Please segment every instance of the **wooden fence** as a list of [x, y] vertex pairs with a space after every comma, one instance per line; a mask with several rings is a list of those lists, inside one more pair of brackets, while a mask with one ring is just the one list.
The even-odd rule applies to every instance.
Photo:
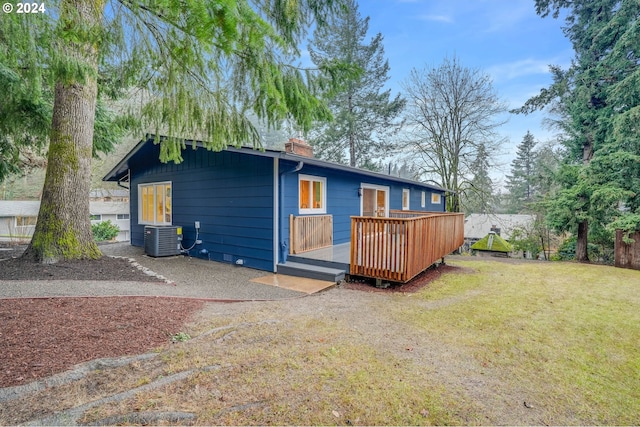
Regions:
[[629, 236], [634, 242], [625, 243], [623, 237], [625, 233], [621, 230], [616, 230], [615, 243], [615, 265], [616, 267], [640, 270], [640, 231], [636, 231]]
[[290, 254], [296, 254], [333, 245], [333, 228], [332, 215], [321, 215], [299, 216], [290, 215]]
[[426, 213], [420, 212], [408, 218], [351, 217], [351, 226], [350, 274], [398, 282], [407, 282], [441, 258], [459, 248], [464, 242], [464, 213]]

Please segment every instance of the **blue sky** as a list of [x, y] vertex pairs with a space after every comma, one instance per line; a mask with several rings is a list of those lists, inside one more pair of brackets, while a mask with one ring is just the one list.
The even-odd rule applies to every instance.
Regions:
[[[389, 61], [391, 78], [388, 84], [394, 94], [401, 90], [400, 83], [407, 78], [411, 69], [437, 66], [441, 64], [444, 58], [456, 56], [462, 65], [469, 68], [477, 68], [490, 75], [499, 96], [512, 108], [517, 108], [551, 82], [548, 65], [557, 65], [567, 69], [573, 55], [571, 44], [564, 36], [561, 28], [564, 24], [563, 19], [543, 18], [536, 15], [534, 0], [359, 0], [359, 11], [362, 17], [370, 16], [369, 29], [370, 36], [383, 33], [385, 53]], [[509, 115], [509, 121], [499, 132], [511, 141], [504, 146], [501, 158], [503, 173], [507, 173], [517, 145], [521, 142], [526, 132], [530, 130], [536, 139], [543, 142], [552, 139], [554, 131], [545, 128], [542, 122], [544, 115], [537, 113], [529, 116]]]

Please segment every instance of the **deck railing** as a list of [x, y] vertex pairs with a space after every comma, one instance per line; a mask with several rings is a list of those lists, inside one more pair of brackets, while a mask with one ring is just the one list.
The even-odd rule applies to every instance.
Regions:
[[423, 211], [401, 210], [389, 210], [389, 218], [413, 218], [421, 216], [430, 216], [440, 214], [443, 212], [427, 212]]
[[333, 230], [332, 215], [321, 215], [299, 216], [290, 215], [290, 254], [296, 254], [333, 245]]
[[[415, 212], [413, 217], [403, 218], [351, 217], [351, 239], [350, 274], [354, 275], [399, 282], [407, 282], [441, 258], [459, 248], [464, 243], [464, 213], [435, 213]], [[404, 211], [393, 211], [392, 214]]]

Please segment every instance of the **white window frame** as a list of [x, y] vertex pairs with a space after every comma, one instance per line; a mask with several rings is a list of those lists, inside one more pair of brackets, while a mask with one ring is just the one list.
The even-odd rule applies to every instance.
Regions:
[[421, 193], [421, 208], [425, 208], [426, 206], [426, 193], [427, 192], [423, 191]]
[[[36, 225], [37, 221], [37, 216], [25, 215], [14, 216], [14, 227], [32, 227]], [[19, 225], [18, 222], [22, 222]], [[31, 223], [32, 221], [33, 218], [33, 223]]]
[[[389, 196], [392, 189], [388, 186], [384, 186], [373, 184], [361, 183], [359, 188], [365, 189], [365, 188], [374, 190], [379, 191], [383, 191], [385, 196], [385, 205], [384, 212], [382, 217], [389, 217]], [[363, 208], [364, 210], [364, 201], [362, 195], [360, 198], [360, 216], [364, 215]], [[377, 200], [377, 194], [376, 197]]]
[[[327, 214], [327, 177], [299, 174], [298, 177], [298, 186], [297, 190], [298, 196], [298, 206], [299, 214]], [[321, 208], [315, 208], [311, 207], [307, 208], [301, 208], [302, 202], [300, 199], [300, 185], [301, 181], [311, 181], [311, 188], [313, 188], [313, 182], [321, 182]], [[313, 191], [310, 191], [309, 194], [310, 199], [308, 202], [308, 206], [311, 206], [312, 199], [313, 195]]]
[[[171, 207], [173, 207], [173, 187], [171, 181], [163, 181], [161, 182], [153, 182], [138, 184], [137, 188], [138, 190], [138, 224], [143, 225], [172, 225], [173, 209], [171, 209], [169, 222], [165, 220], [166, 215], [166, 211], [160, 222], [156, 216], [157, 212], [157, 195], [155, 190], [157, 185], [163, 185], [161, 186], [171, 185]], [[153, 201], [154, 209], [154, 221], [146, 221], [142, 220], [143, 203], [142, 200], [142, 187], [152, 187], [154, 191], [153, 195], [154, 199]], [[166, 209], [166, 200], [163, 204], [163, 209]]]
[[130, 214], [116, 214], [116, 219], [119, 220], [129, 220], [130, 218]]
[[102, 214], [90, 214], [90, 220], [93, 221], [102, 221]]
[[431, 204], [440, 204], [442, 203], [441, 198], [441, 194], [439, 193], [431, 193]]
[[[402, 210], [410, 210], [410, 189], [404, 188], [402, 190]], [[406, 200], [406, 204], [405, 206], [405, 202]], [[405, 196], [406, 193], [406, 198]]]

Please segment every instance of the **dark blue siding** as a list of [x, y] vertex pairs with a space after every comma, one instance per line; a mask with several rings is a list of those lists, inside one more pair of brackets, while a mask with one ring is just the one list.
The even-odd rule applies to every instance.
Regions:
[[[289, 214], [299, 216], [298, 203], [298, 174], [317, 176], [326, 178], [327, 202], [327, 214], [333, 215], [334, 244], [346, 243], [350, 240], [351, 216], [360, 215], [360, 198], [357, 191], [363, 183], [389, 187], [389, 209], [396, 210], [402, 209], [402, 191], [406, 188], [410, 189], [410, 209], [420, 211], [445, 211], [445, 202], [444, 192], [435, 190], [422, 185], [397, 182], [380, 177], [365, 176], [352, 172], [336, 170], [306, 164], [299, 172], [291, 172], [296, 166], [295, 162], [285, 161], [280, 161], [280, 171], [283, 176], [282, 187], [281, 209], [282, 217], [280, 223], [280, 239], [289, 245]], [[431, 192], [441, 193], [441, 205], [431, 205]], [[422, 191], [426, 192], [426, 205], [422, 209], [421, 204]]]
[[[172, 223], [183, 227], [184, 238], [183, 246], [190, 247], [195, 241], [194, 221], [201, 221], [200, 238], [203, 242], [191, 251], [191, 256], [204, 256], [216, 261], [235, 262], [242, 258], [245, 266], [271, 271], [273, 267], [273, 160], [269, 158], [229, 152], [211, 152], [200, 148], [196, 150], [188, 149], [183, 152], [184, 161], [180, 164], [158, 164], [158, 153], [157, 146], [152, 160], [142, 167], [131, 171], [131, 216], [132, 220], [131, 243], [140, 247], [144, 244], [143, 225], [138, 224], [138, 203], [137, 184], [166, 181], [172, 181]], [[202, 249], [208, 250], [209, 255], [199, 255]]]

